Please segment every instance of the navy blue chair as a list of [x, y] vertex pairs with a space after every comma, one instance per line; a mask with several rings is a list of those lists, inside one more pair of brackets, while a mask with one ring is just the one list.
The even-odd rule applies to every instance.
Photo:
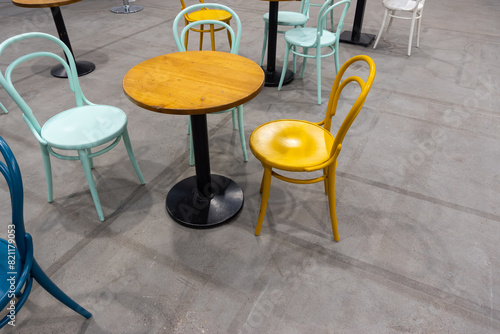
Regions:
[[23, 215], [23, 185], [20, 170], [12, 151], [2, 137], [0, 137], [0, 150], [6, 163], [0, 162], [0, 170], [7, 182], [10, 192], [12, 211], [12, 222], [7, 228], [7, 240], [0, 238], [0, 310], [8, 310], [8, 314], [0, 321], [0, 328], [15, 320], [16, 315], [25, 303], [31, 291], [34, 279], [47, 291], [58, 300], [87, 319], [93, 315], [80, 306], [55, 285], [40, 267], [34, 258], [32, 236], [25, 231]]

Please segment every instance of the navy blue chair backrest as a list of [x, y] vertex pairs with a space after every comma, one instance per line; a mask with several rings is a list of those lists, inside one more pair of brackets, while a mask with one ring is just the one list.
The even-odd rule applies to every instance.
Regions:
[[9, 188], [12, 208], [12, 223], [15, 227], [15, 237], [16, 245], [23, 260], [26, 256], [25, 231], [23, 213], [23, 186], [20, 169], [12, 151], [8, 145], [2, 137], [0, 137], [0, 151], [4, 158], [5, 162], [0, 162], [0, 170], [7, 182]]

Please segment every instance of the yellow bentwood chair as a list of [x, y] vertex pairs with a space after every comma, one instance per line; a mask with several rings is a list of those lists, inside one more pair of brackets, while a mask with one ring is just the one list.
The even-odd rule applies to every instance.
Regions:
[[[256, 128], [250, 136], [250, 149], [257, 159], [262, 163], [264, 170], [261, 186], [262, 199], [255, 234], [259, 235], [261, 230], [270, 194], [271, 175], [283, 181], [300, 184], [306, 184], [324, 181], [325, 191], [328, 196], [331, 222], [335, 242], [339, 240], [335, 202], [335, 172], [337, 164], [337, 158], [342, 147], [343, 140], [349, 128], [360, 111], [375, 78], [376, 68], [372, 59], [364, 55], [359, 55], [350, 59], [340, 68], [334, 82], [330, 96], [324, 120], [318, 123], [301, 120], [277, 120], [266, 123]], [[335, 137], [330, 133], [332, 118], [335, 114], [342, 90], [351, 82], [356, 82], [361, 88], [360, 93], [340, 127]], [[369, 74], [366, 82], [358, 76], [351, 76], [341, 81], [346, 70], [353, 64], [361, 61], [366, 62], [369, 66]], [[323, 171], [321, 176], [311, 179], [295, 179], [276, 173], [273, 169], [283, 170], [289, 172], [306, 172]]]
[[[185, 23], [185, 27], [190, 23], [198, 21], [207, 20], [221, 21], [229, 25], [232, 18], [232, 15], [228, 12], [223, 10], [217, 9], [212, 9], [202, 8], [194, 12], [184, 14]], [[203, 44], [203, 33], [210, 33], [211, 39], [211, 43], [212, 51], [215, 51], [215, 32], [225, 29], [224, 25], [215, 29], [215, 24], [209, 24], [209, 30], [205, 29], [203, 24], [198, 28], [190, 28], [189, 30], [200, 33], [199, 51], [202, 50]], [[184, 48], [187, 49], [189, 35], [189, 31], [185, 34], [184, 41]], [[227, 33], [228, 36], [229, 46], [232, 47], [232, 41], [231, 36], [229, 30]], [[181, 10], [184, 10], [186, 7], [184, 0], [180, 0], [181, 4]], [[204, 3], [204, 0], [199, 0], [200, 3]]]

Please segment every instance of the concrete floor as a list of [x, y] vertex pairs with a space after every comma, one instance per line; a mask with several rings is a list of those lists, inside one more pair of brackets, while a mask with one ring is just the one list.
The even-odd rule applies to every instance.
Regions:
[[[175, 51], [171, 24], [180, 7], [178, 0], [142, 0], [143, 11], [125, 16], [108, 11], [122, 0], [85, 0], [61, 8], [77, 59], [95, 62], [96, 71], [79, 79], [89, 101], [117, 106], [127, 112], [132, 143], [147, 184], [140, 186], [122, 144], [95, 161], [95, 177], [106, 220], [99, 223], [80, 163], [53, 159], [54, 203], [47, 203], [44, 172], [38, 144], [23, 121], [20, 110], [0, 87], [0, 100], [11, 113], [0, 115], [0, 134], [11, 145], [21, 167], [25, 191], [25, 215], [27, 230], [34, 237], [36, 258], [49, 276], [76, 301], [94, 314], [87, 321], [57, 301], [36, 284], [14, 327], [7, 326], [4, 332], [21, 333], [500, 333], [500, 205], [499, 106], [500, 3], [494, 0], [462, 1], [452, 0], [426, 1], [420, 45], [407, 57], [408, 22], [398, 20], [376, 49], [340, 44], [340, 63], [357, 54], [371, 55], [377, 66], [377, 77], [365, 106], [347, 135], [339, 160], [336, 183], [340, 242], [333, 242], [326, 196], [321, 185], [291, 185], [274, 179], [267, 213], [260, 237], [253, 236], [260, 203], [259, 185], [263, 169], [252, 154], [244, 164], [237, 132], [231, 129], [230, 114], [208, 116], [212, 172], [232, 177], [244, 190], [245, 204], [240, 214], [228, 225], [208, 230], [193, 230], [178, 225], [166, 214], [164, 200], [172, 185], [195, 172], [188, 164], [187, 117], [152, 113], [131, 103], [122, 92], [122, 78], [132, 66], [150, 57]], [[292, 118], [319, 121], [323, 117], [334, 74], [333, 57], [323, 62], [323, 105], [316, 105], [316, 81], [313, 60], [303, 79], [297, 78], [280, 92], [275, 88], [266, 88], [245, 106], [246, 140], [256, 126], [273, 119]], [[73, 104], [65, 81], [50, 77], [51, 61], [34, 60], [15, 77], [20, 91], [24, 93], [41, 121]], [[49, 9], [18, 8], [6, 0], [0, 0], [0, 40], [29, 30], [57, 34]], [[239, 54], [259, 62], [263, 30], [262, 15], [269, 9], [266, 1], [225, 0], [240, 16], [244, 28]], [[377, 33], [384, 13], [381, 1], [367, 1], [363, 32]], [[0, 186], [1, 227], [9, 223], [10, 206], [4, 182]], [[220, 51], [228, 47], [225, 33], [216, 35]], [[284, 44], [281, 38], [278, 47], [278, 65], [283, 61]], [[344, 27], [351, 29], [355, 5], [350, 10]], [[299, 3], [281, 3], [279, 8], [295, 10]], [[196, 48], [197, 38], [193, 35], [189, 49]], [[314, 25], [317, 8], [313, 8], [310, 25]], [[4, 66], [9, 58], [0, 58], [0, 65]]]

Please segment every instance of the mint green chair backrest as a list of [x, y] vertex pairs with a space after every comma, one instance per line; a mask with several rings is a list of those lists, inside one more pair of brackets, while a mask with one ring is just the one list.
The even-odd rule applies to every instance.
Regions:
[[71, 91], [75, 94], [76, 106], [82, 106], [85, 104], [92, 104], [84, 96], [79, 83], [74, 57], [68, 47], [59, 39], [49, 34], [38, 32], [30, 32], [11, 37], [0, 44], [0, 60], [5, 50], [13, 44], [31, 38], [43, 38], [58, 45], [64, 51], [67, 61], [60, 56], [52, 52], [43, 51], [28, 53], [21, 56], [9, 64], [4, 72], [0, 69], [0, 83], [11, 97], [22, 110], [24, 119], [39, 142], [46, 144], [41, 137], [41, 127], [34, 115], [32, 110], [16, 90], [12, 82], [12, 72], [17, 66], [26, 61], [38, 57], [48, 57], [59, 61], [66, 70]]
[[[232, 42], [232, 46], [230, 52], [234, 54], [238, 54], [242, 30], [241, 21], [235, 11], [225, 5], [208, 3], [203, 3], [190, 6], [184, 9], [179, 13], [177, 15], [173, 23], [174, 41], [179, 52], [186, 51], [185, 45], [180, 41], [184, 39], [185, 35], [191, 27], [203, 24], [216, 24], [222, 26], [227, 29], [231, 36]], [[183, 19], [185, 14], [189, 14], [191, 12], [200, 10], [205, 8], [224, 10], [231, 14], [237, 26], [236, 31], [229, 25], [227, 23], [215, 20], [203, 20], [192, 22], [182, 28], [180, 34], [178, 29], [180, 20]]]
[[351, 3], [351, 0], [344, 0], [334, 3], [334, 0], [327, 0], [321, 7], [320, 11], [318, 15], [317, 30], [317, 43], [319, 43], [320, 39], [323, 34], [324, 29], [326, 29], [326, 25], [328, 17], [328, 14], [333, 12], [336, 7], [344, 6], [344, 8], [336, 26], [334, 32], [336, 36], [336, 40], [338, 41], [340, 37], [340, 32], [342, 31], [344, 24], [344, 20]]

